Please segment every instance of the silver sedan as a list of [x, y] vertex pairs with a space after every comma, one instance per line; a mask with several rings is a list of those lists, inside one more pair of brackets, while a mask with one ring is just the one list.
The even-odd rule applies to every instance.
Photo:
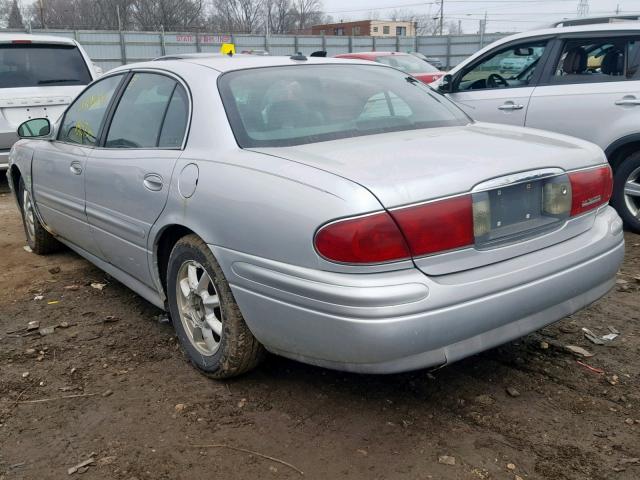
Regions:
[[28, 243], [36, 254], [46, 254], [65, 244], [169, 314], [182, 346], [196, 367], [219, 379], [251, 370], [267, 351], [320, 366], [357, 372], [388, 373], [443, 365], [519, 337], [573, 313], [601, 297], [613, 286], [624, 250], [621, 220], [607, 204], [612, 189], [611, 172], [601, 149], [590, 143], [553, 133], [474, 122], [446, 98], [399, 70], [366, 62], [304, 57], [261, 57], [256, 56], [169, 58], [117, 68], [87, 87], [54, 126], [46, 119], [31, 119], [19, 127], [20, 140], [11, 151], [9, 179], [23, 216]]

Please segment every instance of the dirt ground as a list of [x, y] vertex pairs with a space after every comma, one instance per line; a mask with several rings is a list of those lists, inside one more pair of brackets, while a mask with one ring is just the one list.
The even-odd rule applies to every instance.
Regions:
[[[18, 212], [3, 182], [0, 209], [0, 479], [234, 479], [554, 479], [640, 479], [640, 280], [640, 236], [627, 233], [627, 254], [617, 288], [593, 306], [538, 333], [432, 373], [425, 371], [389, 376], [366, 376], [330, 371], [271, 356], [257, 371], [224, 383], [207, 379], [190, 366], [177, 346], [171, 325], [158, 320], [161, 312], [69, 250], [46, 258], [27, 252]], [[621, 333], [615, 341], [603, 346], [591, 344], [579, 330], [584, 326], [603, 336], [611, 325]], [[562, 347], [567, 344], [585, 347], [596, 355], [580, 362]], [[57, 326], [51, 335], [23, 331], [32, 320], [39, 320], [40, 327]], [[69, 477], [68, 469], [92, 457], [96, 461]], [[91, 283], [106, 283], [103, 290], [92, 288]]]

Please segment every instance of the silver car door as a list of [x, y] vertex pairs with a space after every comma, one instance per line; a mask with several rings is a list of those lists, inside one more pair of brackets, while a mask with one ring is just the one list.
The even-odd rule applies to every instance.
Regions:
[[124, 75], [115, 75], [104, 79], [85, 90], [68, 109], [60, 123], [59, 130], [55, 140], [42, 142], [34, 154], [32, 165], [33, 194], [37, 209], [46, 225], [58, 235], [89, 253], [98, 254], [99, 252], [91, 236], [85, 211], [85, 186], [86, 160], [95, 144], [109, 104], [114, 93]]
[[640, 81], [630, 72], [625, 71], [627, 51], [638, 53], [638, 42], [631, 38], [600, 35], [596, 37], [573, 38], [562, 41], [556, 61], [550, 66], [544, 80], [533, 92], [527, 117], [526, 126], [567, 134], [591, 141], [605, 149], [614, 141], [626, 135], [638, 132], [640, 117]]
[[529, 99], [534, 89], [532, 84], [547, 44], [547, 40], [529, 40], [527, 41], [500, 48], [487, 54], [459, 72], [454, 81], [454, 87], [450, 97], [470, 116], [475, 120], [524, 126]]
[[113, 113], [102, 147], [94, 150], [88, 161], [86, 177], [86, 210], [94, 238], [107, 261], [144, 283], [152, 285], [148, 261], [148, 247], [147, 242], [150, 230], [164, 208], [175, 163], [180, 156], [189, 117], [189, 100], [184, 85], [169, 75], [146, 72], [139, 72], [132, 75]]

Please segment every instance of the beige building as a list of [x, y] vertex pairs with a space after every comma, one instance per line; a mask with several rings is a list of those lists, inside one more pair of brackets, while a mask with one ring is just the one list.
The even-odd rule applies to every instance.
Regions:
[[371, 36], [380, 37], [403, 36], [416, 36], [416, 30], [415, 23], [410, 21], [362, 20], [363, 21], [346, 22], [318, 25], [312, 26], [312, 35], [357, 36]]

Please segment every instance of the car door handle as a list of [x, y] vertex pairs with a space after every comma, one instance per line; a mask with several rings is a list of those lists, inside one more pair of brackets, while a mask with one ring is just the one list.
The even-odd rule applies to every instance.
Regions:
[[508, 111], [516, 110], [520, 110], [524, 108], [524, 106], [520, 104], [508, 103], [506, 103], [498, 107], [499, 110]]
[[82, 172], [83, 171], [82, 166], [79, 162], [72, 162], [69, 167], [71, 172], [76, 175], [80, 175]]
[[624, 106], [629, 106], [640, 105], [640, 99], [639, 99], [634, 96], [626, 96], [621, 99], [615, 101], [615, 105]]
[[163, 186], [163, 180], [161, 176], [156, 174], [148, 174], [144, 177], [144, 181], [143, 183], [145, 187], [149, 190], [154, 191], [158, 191], [162, 190]]

